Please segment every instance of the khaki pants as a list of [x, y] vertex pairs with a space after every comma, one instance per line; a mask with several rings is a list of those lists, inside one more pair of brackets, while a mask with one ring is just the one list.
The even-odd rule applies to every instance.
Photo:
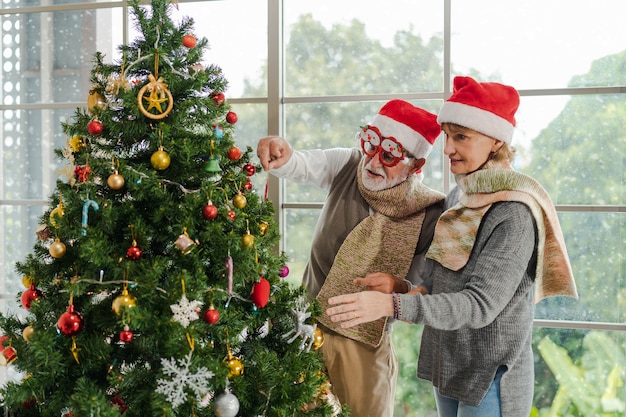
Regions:
[[397, 359], [391, 343], [391, 334], [386, 332], [379, 347], [375, 348], [331, 332], [324, 332], [324, 343], [321, 348], [332, 388], [331, 389], [341, 403], [349, 406], [352, 417], [393, 417], [394, 400], [398, 370]]

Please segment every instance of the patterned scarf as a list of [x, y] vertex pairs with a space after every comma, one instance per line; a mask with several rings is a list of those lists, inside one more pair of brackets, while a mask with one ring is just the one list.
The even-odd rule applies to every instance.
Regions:
[[[352, 284], [353, 279], [374, 272], [386, 272], [403, 279], [408, 272], [413, 259], [425, 214], [425, 208], [443, 200], [445, 196], [441, 193], [425, 186], [413, 175], [397, 186], [379, 191], [372, 191], [365, 188], [361, 181], [364, 159], [362, 159], [357, 170], [357, 180], [360, 193], [376, 213], [362, 220], [348, 235], [339, 250], [327, 277], [317, 297], [323, 312], [329, 307], [328, 300], [331, 296], [362, 291], [363, 287]], [[348, 338], [377, 347], [380, 343], [385, 330], [386, 318], [347, 329], [342, 329], [330, 320], [325, 313], [318, 320], [326, 327]]]
[[535, 304], [548, 296], [565, 295], [577, 298], [577, 291], [556, 211], [547, 192], [533, 179], [516, 171], [507, 163], [498, 163], [490, 161], [480, 170], [468, 175], [460, 175], [456, 177], [457, 184], [462, 191], [458, 204], [443, 213], [436, 226], [433, 241], [425, 257], [435, 260], [448, 269], [456, 271], [465, 266], [470, 256], [482, 218], [493, 203], [503, 201], [515, 201], [524, 203], [530, 208], [538, 228], [538, 255], [535, 279]]

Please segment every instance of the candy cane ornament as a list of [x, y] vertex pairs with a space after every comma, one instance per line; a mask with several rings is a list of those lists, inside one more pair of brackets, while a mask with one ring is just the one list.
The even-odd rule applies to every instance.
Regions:
[[229, 254], [226, 260], [225, 265], [227, 269], [227, 284], [228, 294], [232, 296], [233, 273], [233, 260], [229, 252]]
[[99, 209], [99, 205], [93, 200], [88, 199], [85, 202], [82, 209], [82, 235], [86, 237], [87, 231], [88, 217], [88, 213], [89, 207], [92, 207], [94, 211], [98, 211]]

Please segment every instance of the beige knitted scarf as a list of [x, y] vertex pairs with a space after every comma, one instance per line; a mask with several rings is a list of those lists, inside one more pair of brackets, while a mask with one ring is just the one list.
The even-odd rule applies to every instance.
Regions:
[[[412, 175], [407, 180], [396, 186], [382, 191], [372, 191], [365, 188], [361, 182], [364, 159], [360, 161], [357, 171], [357, 180], [360, 193], [375, 212], [360, 222], [348, 235], [339, 250], [327, 277], [317, 297], [323, 312], [329, 307], [328, 300], [331, 296], [362, 291], [364, 287], [353, 284], [353, 279], [374, 272], [387, 272], [399, 278], [405, 278], [412, 262], [425, 215], [425, 208], [443, 200], [445, 195], [423, 185], [416, 176]], [[347, 329], [342, 329], [324, 313], [318, 320], [326, 327], [349, 338], [377, 347], [380, 343], [386, 324], [386, 318]]]
[[480, 170], [470, 174], [456, 177], [457, 184], [462, 191], [458, 204], [442, 214], [436, 226], [433, 241], [425, 257], [435, 260], [448, 269], [456, 271], [465, 266], [470, 256], [482, 218], [494, 202], [515, 201], [524, 203], [530, 208], [538, 229], [538, 255], [535, 282], [535, 303], [549, 296], [565, 295], [577, 298], [577, 291], [556, 211], [547, 192], [533, 179], [516, 171], [507, 163], [498, 163], [490, 161]]

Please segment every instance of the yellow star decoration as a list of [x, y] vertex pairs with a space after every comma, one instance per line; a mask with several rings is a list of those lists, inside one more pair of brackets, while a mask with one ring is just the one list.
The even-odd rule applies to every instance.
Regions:
[[153, 89], [150, 94], [149, 98], [143, 97], [143, 99], [149, 103], [147, 110], [151, 110], [152, 108], [156, 108], [159, 113], [163, 113], [163, 110], [160, 104], [168, 100], [163, 92], [156, 91], [158, 89]]
[[[138, 94], [138, 103], [140, 111], [147, 117], [153, 119], [161, 119], [167, 116], [171, 111], [173, 107], [173, 98], [170, 91], [167, 88], [167, 84], [164, 83], [162, 77], [156, 79], [151, 73], [148, 77], [149, 83], [142, 87]], [[167, 108], [164, 110], [161, 105], [167, 101]], [[148, 111], [155, 108], [158, 113], [154, 114]], [[148, 104], [147, 110], [144, 105], [145, 100]], [[147, 91], [149, 96], [143, 96]]]

